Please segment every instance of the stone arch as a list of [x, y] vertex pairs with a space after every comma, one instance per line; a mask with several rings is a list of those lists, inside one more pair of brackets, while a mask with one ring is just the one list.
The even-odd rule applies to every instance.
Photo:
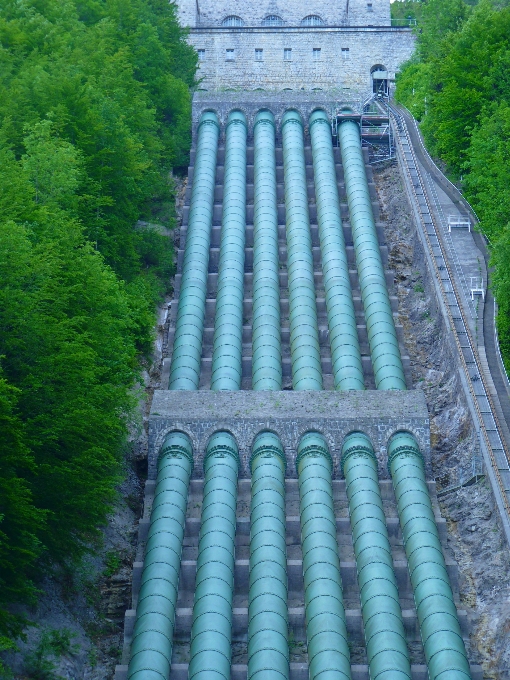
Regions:
[[336, 471], [338, 467], [338, 458], [337, 447], [334, 436], [329, 432], [327, 428], [322, 428], [314, 424], [309, 425], [305, 425], [296, 431], [296, 436], [295, 447], [292, 453], [292, 463], [294, 467], [292, 471], [297, 477], [297, 472], [295, 464], [297, 456], [297, 449], [302, 438], [309, 433], [315, 433], [321, 435], [326, 442], [330, 456], [331, 456], [333, 468], [332, 471], [332, 478], [336, 478]]
[[304, 17], [301, 21], [301, 26], [306, 26], [310, 27], [317, 26], [324, 26], [325, 24], [324, 20], [319, 15], [315, 14], [311, 14]]
[[280, 432], [275, 428], [270, 426], [266, 426], [256, 430], [252, 435], [250, 439], [248, 449], [251, 455], [253, 451], [253, 447], [256, 439], [259, 435], [265, 433], [269, 433], [275, 435], [279, 440], [285, 454], [285, 445]]
[[207, 449], [212, 438], [215, 434], [222, 433], [226, 433], [230, 435], [234, 440], [236, 444], [238, 451], [239, 458], [241, 449], [239, 442], [239, 438], [231, 427], [215, 427], [214, 431], [210, 433], [204, 441], [202, 460], [204, 460]]
[[328, 122], [331, 122], [331, 117], [327, 110], [326, 110], [324, 106], [315, 106], [309, 111], [308, 121], [313, 113], [317, 111], [321, 111], [322, 112], [327, 116]]
[[285, 23], [282, 17], [278, 15], [274, 14], [270, 14], [265, 16], [261, 23], [262, 26], [270, 27], [275, 26], [275, 27], [279, 26], [283, 26]]
[[386, 67], [382, 64], [376, 64], [371, 67], [370, 71], [370, 75], [372, 88], [373, 93], [384, 95], [388, 94], [388, 73]]
[[232, 28], [237, 27], [243, 27], [245, 24], [244, 20], [240, 16], [236, 15], [228, 15], [222, 20], [221, 25], [223, 27], [228, 27]]
[[[155, 473], [153, 478], [156, 478], [158, 464], [162, 447], [165, 440], [169, 435], [175, 432], [184, 434], [189, 437], [192, 447], [192, 452], [195, 464], [196, 466], [196, 455], [199, 448], [199, 443], [196, 437], [190, 429], [185, 424], [175, 423], [173, 425], [161, 431], [156, 439], [154, 450], [156, 453], [154, 460]], [[149, 479], [151, 478], [150, 469], [149, 471]]]

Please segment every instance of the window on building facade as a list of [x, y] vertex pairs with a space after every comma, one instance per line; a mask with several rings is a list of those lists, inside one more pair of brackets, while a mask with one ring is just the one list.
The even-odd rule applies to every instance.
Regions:
[[292, 49], [290, 48], [285, 48], [284, 51], [284, 60], [288, 61], [292, 60]]
[[342, 48], [341, 51], [343, 60], [349, 60], [350, 58], [350, 53], [349, 48]]
[[309, 15], [302, 19], [301, 24], [303, 26], [320, 26], [324, 25], [324, 22], [319, 15]]
[[262, 21], [262, 25], [265, 26], [282, 26], [284, 23], [283, 19], [280, 16], [276, 15], [267, 15]]
[[367, 3], [367, 10], [369, 11], [373, 11], [373, 7], [372, 3]]
[[263, 61], [263, 49], [255, 49], [255, 60], [258, 61]]
[[321, 59], [321, 48], [313, 48], [313, 57], [314, 61], [317, 61]]
[[226, 49], [226, 60], [229, 61], [234, 61], [235, 59], [235, 50], [233, 49]]
[[200, 61], [204, 61], [205, 59], [205, 49], [199, 49], [197, 50], [198, 54], [198, 60]]
[[244, 22], [241, 17], [235, 15], [231, 15], [222, 20], [222, 26], [227, 27], [240, 27], [244, 26]]

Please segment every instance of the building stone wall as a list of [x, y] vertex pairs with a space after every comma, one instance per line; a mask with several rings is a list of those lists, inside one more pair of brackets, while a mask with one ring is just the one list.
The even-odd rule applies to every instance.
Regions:
[[388, 479], [386, 450], [389, 438], [398, 430], [407, 430], [415, 436], [425, 460], [428, 476], [430, 476], [430, 423], [423, 391], [301, 392], [288, 391], [276, 392], [259, 392], [247, 391], [227, 392], [201, 391], [193, 392], [160, 390], [154, 393], [149, 423], [149, 479], [156, 479], [158, 454], [165, 437], [171, 430], [179, 430], [188, 434], [193, 442], [195, 466], [194, 477], [203, 477], [203, 459], [207, 444], [213, 433], [220, 430], [228, 430], [237, 440], [241, 461], [240, 476], [249, 477], [249, 460], [254, 439], [259, 432], [266, 430], [274, 431], [280, 438], [287, 458], [287, 477], [296, 477], [295, 461], [298, 443], [303, 434], [312, 430], [321, 432], [328, 442], [335, 468], [334, 477], [341, 477], [339, 466], [342, 446], [346, 435], [353, 431], [362, 431], [370, 437], [379, 462], [380, 479]]
[[[242, 29], [198, 29], [191, 32], [190, 41], [199, 50], [203, 50], [198, 77], [202, 80], [198, 89], [210, 91], [232, 90], [301, 91], [338, 91], [346, 100], [354, 93], [369, 93], [372, 88], [371, 70], [378, 65], [386, 68], [391, 83], [402, 63], [411, 57], [414, 47], [414, 35], [410, 29], [394, 28], [372, 28], [367, 27], [354, 30], [346, 28], [324, 29], [320, 28]], [[291, 59], [284, 59], [284, 49], [291, 49]], [[262, 60], [256, 60], [255, 50], [262, 50]], [[313, 53], [320, 48], [320, 59]]]
[[299, 26], [304, 18], [311, 15], [320, 17], [325, 26], [338, 26], [342, 25], [355, 26], [391, 26], [389, 0], [291, 0], [262, 0], [262, 2], [248, 2], [244, 0], [180, 0], [178, 3], [180, 20], [183, 25], [193, 28], [202, 27], [221, 26], [224, 19], [229, 16], [239, 16], [247, 27], [261, 26], [265, 16], [279, 16], [286, 26]]

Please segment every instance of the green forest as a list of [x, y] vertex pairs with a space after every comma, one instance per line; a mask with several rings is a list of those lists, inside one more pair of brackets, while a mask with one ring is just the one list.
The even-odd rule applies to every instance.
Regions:
[[461, 0], [429, 0], [422, 2], [406, 1], [392, 3], [392, 13], [397, 18], [417, 18], [417, 49], [414, 58], [403, 67], [397, 81], [395, 98], [407, 107], [418, 120], [430, 153], [442, 161], [450, 178], [460, 184], [464, 194], [473, 207], [480, 221], [479, 227], [489, 241], [493, 271], [491, 284], [499, 307], [498, 320], [499, 339], [506, 366], [510, 371], [510, 8], [509, 4], [482, 0], [474, 7]]
[[127, 434], [138, 398], [133, 389], [144, 357], [151, 351], [156, 304], [167, 288], [173, 264], [172, 242], [155, 225], [172, 226], [174, 201], [172, 171], [187, 165], [191, 136], [191, 89], [195, 83], [196, 55], [176, 21], [175, 6], [163, 0], [2, 0], [0, 11], [0, 419], [0, 648], [7, 648], [23, 629], [23, 616], [11, 614], [10, 603], [35, 603], [39, 576], [50, 568], [75, 564], [97, 541], [99, 530], [115, 500], [116, 488], [122, 476]]

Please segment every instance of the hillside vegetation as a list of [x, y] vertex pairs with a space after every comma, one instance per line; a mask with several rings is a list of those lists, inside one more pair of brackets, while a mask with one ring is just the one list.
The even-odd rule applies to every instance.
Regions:
[[418, 121], [431, 154], [443, 160], [452, 179], [461, 180], [463, 191], [478, 215], [481, 229], [489, 240], [493, 266], [492, 285], [499, 307], [498, 322], [499, 338], [507, 369], [510, 370], [510, 7], [483, 0], [473, 8], [461, 0], [427, 0], [427, 2], [395, 2], [393, 11], [399, 15], [411, 12], [418, 17], [417, 48], [415, 57], [403, 67], [398, 79], [395, 98], [409, 108]]
[[190, 88], [195, 83], [196, 55], [177, 24], [174, 5], [160, 0], [2, 0], [0, 12], [0, 646], [8, 647], [24, 626], [22, 616], [12, 614], [10, 604], [36, 601], [38, 576], [55, 564], [73, 565], [92, 545], [113, 501], [122, 470], [123, 449], [136, 398], [133, 390], [142, 357], [151, 349], [156, 303], [168, 284], [173, 258], [170, 240], [151, 223], [172, 227], [173, 190], [170, 177], [171, 168], [187, 165], [190, 142]]

